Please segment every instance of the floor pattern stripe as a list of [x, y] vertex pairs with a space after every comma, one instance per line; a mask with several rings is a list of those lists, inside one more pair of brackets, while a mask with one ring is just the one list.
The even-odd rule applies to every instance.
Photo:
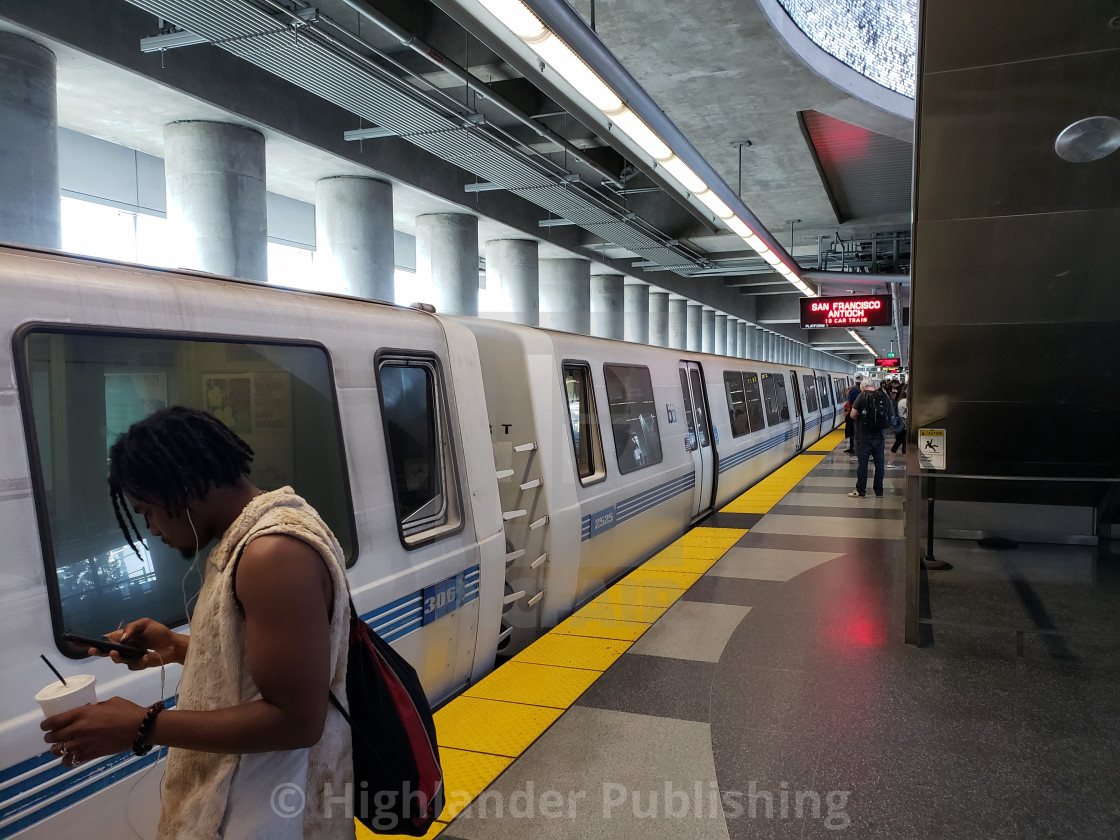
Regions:
[[[425, 838], [435, 837], [563, 714], [639, 638], [746, 534], [749, 528], [699, 526], [689, 531], [506, 663], [435, 713], [437, 735], [444, 766], [447, 805]], [[821, 448], [841, 442], [844, 433], [834, 432], [814, 445], [813, 454], [798, 455], [720, 510], [722, 514], [766, 514], [826, 457]], [[377, 836], [358, 825], [358, 840]], [[496, 716], [502, 725], [491, 725]]]

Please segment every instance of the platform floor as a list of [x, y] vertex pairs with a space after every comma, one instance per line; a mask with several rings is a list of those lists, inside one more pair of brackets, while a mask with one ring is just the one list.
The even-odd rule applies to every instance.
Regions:
[[[1016, 654], [1014, 646], [936, 627], [928, 648], [902, 644], [902, 470], [888, 471], [885, 498], [849, 499], [855, 471], [835, 433], [759, 484], [436, 714], [448, 790], [448, 807], [429, 836], [475, 840], [495, 838], [816, 838], [836, 835], [879, 838], [1116, 837], [1120, 834], [1119, 670], [1107, 656], [1093, 662]], [[934, 581], [926, 591], [948, 599], [953, 591]]]

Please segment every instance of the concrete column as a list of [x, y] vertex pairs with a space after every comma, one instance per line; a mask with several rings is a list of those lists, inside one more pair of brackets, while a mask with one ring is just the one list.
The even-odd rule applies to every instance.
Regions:
[[715, 310], [705, 307], [702, 310], [701, 333], [701, 344], [702, 352], [711, 354], [715, 352]]
[[739, 358], [750, 359], [757, 359], [757, 355], [752, 355], [750, 341], [758, 331], [751, 325], [741, 320], [737, 325], [737, 354]]
[[265, 139], [258, 131], [243, 126], [209, 121], [183, 121], [167, 124], [164, 129], [164, 144], [167, 214], [172, 242], [176, 243], [178, 263], [182, 267], [267, 283], [267, 238], [265, 172]]
[[725, 326], [725, 355], [735, 358], [738, 357], [738, 350], [737, 339], [738, 333], [737, 329], [738, 319], [732, 316], [727, 316]]
[[54, 249], [61, 249], [60, 193], [57, 130], [56, 59], [50, 50], [34, 41], [8, 32], [0, 32], [0, 241]]
[[540, 326], [547, 328], [585, 335], [590, 333], [590, 261], [576, 258], [548, 259], [540, 261]]
[[687, 347], [688, 301], [684, 299], [669, 299], [669, 322], [668, 347], [682, 350]]
[[764, 344], [763, 360], [767, 362], [773, 362], [777, 361], [775, 355], [776, 342], [774, 333], [769, 332], [765, 332], [763, 336]]
[[493, 291], [504, 307], [500, 312], [484, 313], [488, 316], [530, 326], [538, 326], [540, 308], [538, 243], [533, 240], [493, 240], [486, 243], [486, 271], [487, 291]]
[[727, 346], [728, 332], [727, 324], [728, 318], [727, 314], [715, 313], [714, 340], [714, 353], [723, 356], [729, 355]]
[[625, 332], [624, 301], [624, 277], [619, 274], [596, 275], [591, 278], [590, 307], [591, 327], [590, 334], [596, 337], [623, 340]]
[[703, 305], [689, 301], [687, 305], [686, 336], [686, 349], [692, 352], [702, 352], [702, 346], [703, 333], [702, 329], [703, 313]]
[[649, 294], [649, 343], [654, 346], [663, 347], [669, 347], [670, 301], [668, 292], [652, 291]]
[[435, 290], [437, 312], [444, 314], [478, 316], [479, 261], [478, 244], [478, 218], [469, 214], [437, 213], [418, 216], [416, 222], [416, 267], [419, 278], [430, 281]]
[[625, 286], [624, 295], [624, 337], [627, 341], [645, 344], [650, 343], [650, 302], [649, 285], [635, 283]]
[[326, 289], [364, 298], [394, 302], [394, 246], [392, 184], [373, 178], [344, 176], [321, 179], [315, 185], [316, 250], [315, 269]]

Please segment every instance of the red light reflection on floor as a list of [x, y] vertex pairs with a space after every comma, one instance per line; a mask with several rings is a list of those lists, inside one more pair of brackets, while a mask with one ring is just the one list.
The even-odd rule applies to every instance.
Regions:
[[885, 645], [887, 636], [885, 623], [866, 617], [856, 617], [848, 625], [848, 639], [854, 645], [862, 647], [879, 647]]

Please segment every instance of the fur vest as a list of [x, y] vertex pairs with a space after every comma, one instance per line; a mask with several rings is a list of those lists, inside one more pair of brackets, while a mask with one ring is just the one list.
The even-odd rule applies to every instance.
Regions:
[[[216, 710], [248, 702], [244, 687], [253, 685], [247, 673], [243, 619], [233, 597], [233, 561], [252, 539], [267, 534], [285, 534], [306, 542], [321, 555], [333, 582], [333, 603], [330, 638], [332, 664], [330, 689], [342, 704], [346, 705], [346, 676], [350, 611], [343, 552], [334, 536], [313, 508], [289, 487], [259, 495], [248, 504], [207, 557], [204, 580], [192, 618], [190, 640], [176, 707], [187, 710]], [[218, 837], [229, 802], [230, 785], [241, 756], [172, 748], [168, 752], [158, 836], [163, 840], [211, 840]], [[350, 727], [330, 703], [321, 739], [309, 749], [303, 824], [304, 838], [352, 838], [356, 835], [352, 813], [345, 805], [333, 804], [329, 820], [323, 796], [340, 797], [353, 786]]]

